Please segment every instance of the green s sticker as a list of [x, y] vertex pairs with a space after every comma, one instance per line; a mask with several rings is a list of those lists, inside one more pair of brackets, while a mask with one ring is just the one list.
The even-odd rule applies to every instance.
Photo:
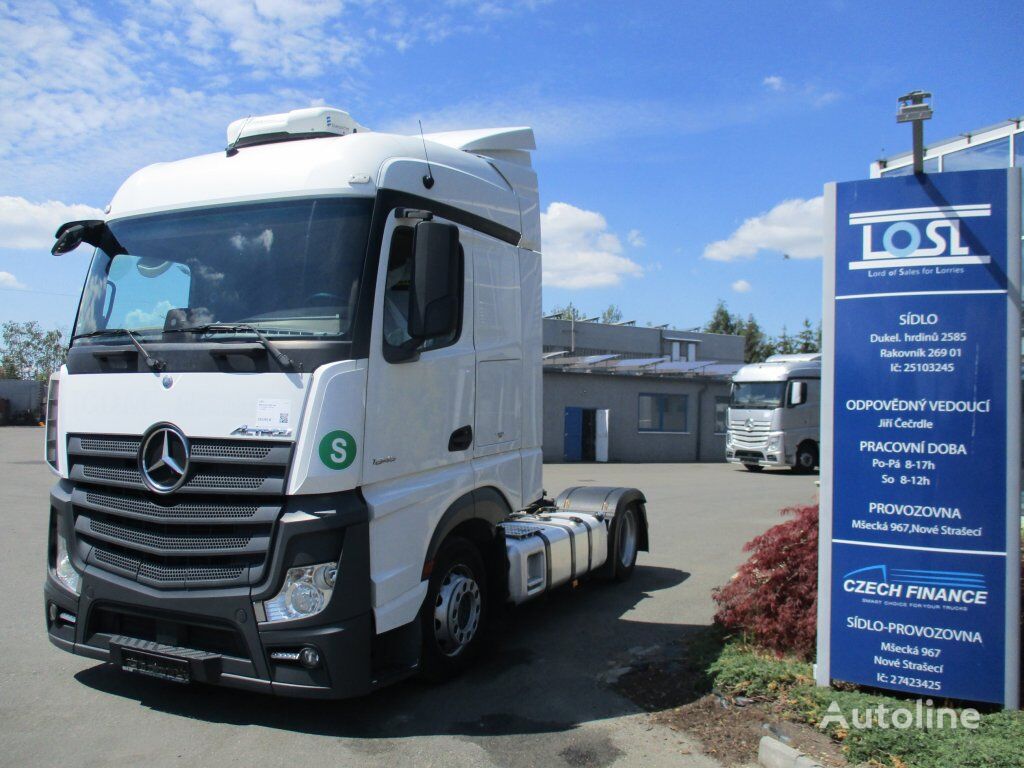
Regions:
[[356, 442], [352, 435], [343, 430], [335, 430], [325, 435], [321, 440], [319, 446], [319, 455], [322, 462], [327, 468], [334, 470], [341, 470], [350, 466], [356, 457], [357, 449]]

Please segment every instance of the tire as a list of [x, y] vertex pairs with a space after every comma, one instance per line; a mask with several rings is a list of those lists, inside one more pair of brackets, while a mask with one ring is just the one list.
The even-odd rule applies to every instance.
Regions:
[[814, 468], [818, 466], [818, 452], [816, 446], [810, 443], [804, 443], [798, 447], [793, 468], [794, 472], [803, 474], [813, 472]]
[[608, 562], [596, 573], [599, 577], [612, 581], [623, 582], [630, 578], [635, 568], [639, 546], [641, 520], [635, 505], [631, 505], [614, 518], [610, 532], [610, 544]]
[[763, 470], [763, 466], [758, 464], [743, 464], [744, 468], [748, 471], [753, 472], [760, 472]]
[[486, 569], [479, 550], [467, 539], [455, 536], [444, 541], [436, 556], [420, 618], [422, 641], [420, 663], [420, 676], [428, 680], [439, 682], [456, 676], [469, 666], [479, 651], [484, 639], [484, 631], [489, 609], [489, 600]]

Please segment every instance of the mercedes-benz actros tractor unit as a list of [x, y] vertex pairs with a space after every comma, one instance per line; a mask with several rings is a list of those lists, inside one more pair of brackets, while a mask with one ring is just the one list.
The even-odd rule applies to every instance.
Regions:
[[116, 665], [130, 673], [294, 696], [337, 698], [360, 695], [416, 673], [438, 680], [458, 672], [480, 650], [489, 613], [593, 574], [625, 580], [648, 543], [645, 498], [634, 488], [571, 488], [552, 501], [542, 491], [541, 412], [541, 263], [538, 189], [530, 155], [535, 143], [530, 128], [466, 131], [410, 137], [369, 132], [340, 109], [313, 108], [232, 122], [225, 152], [144, 167], [119, 187], [102, 219], [70, 222], [58, 229], [55, 255], [85, 244], [93, 249], [66, 363], [50, 382], [44, 458], [59, 478], [50, 495], [48, 570], [43, 600], [49, 639], [59, 648]]
[[741, 464], [749, 471], [760, 471], [766, 467], [787, 467], [798, 472], [810, 472], [819, 464], [821, 355], [817, 353], [772, 355], [764, 362], [744, 366], [733, 376], [726, 439], [726, 461]]

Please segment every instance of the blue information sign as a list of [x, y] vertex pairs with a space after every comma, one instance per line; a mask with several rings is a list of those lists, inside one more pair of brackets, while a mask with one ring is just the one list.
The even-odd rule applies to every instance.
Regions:
[[836, 679], [922, 695], [1017, 705], [1019, 567], [1020, 319], [1015, 299], [1020, 297], [1020, 178], [1018, 169], [911, 176], [828, 185], [829, 225], [834, 227], [834, 254], [826, 259], [825, 277], [819, 650], [818, 682]]

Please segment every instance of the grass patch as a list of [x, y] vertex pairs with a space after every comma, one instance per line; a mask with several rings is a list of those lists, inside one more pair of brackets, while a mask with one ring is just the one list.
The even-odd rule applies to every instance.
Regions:
[[[851, 762], [891, 768], [1024, 768], [1024, 714], [1017, 712], [996, 712], [982, 715], [977, 729], [912, 727], [905, 729], [888, 728], [846, 729], [834, 724], [828, 726], [827, 733], [843, 746], [843, 752]], [[834, 701], [849, 724], [854, 722], [853, 710], [865, 711], [883, 704], [890, 711], [899, 708], [915, 711], [916, 700], [850, 690], [821, 689], [814, 685], [811, 665], [796, 658], [778, 657], [736, 639], [729, 641], [708, 668], [713, 684], [721, 694], [731, 697], [741, 696], [768, 702], [788, 719], [818, 726]]]

